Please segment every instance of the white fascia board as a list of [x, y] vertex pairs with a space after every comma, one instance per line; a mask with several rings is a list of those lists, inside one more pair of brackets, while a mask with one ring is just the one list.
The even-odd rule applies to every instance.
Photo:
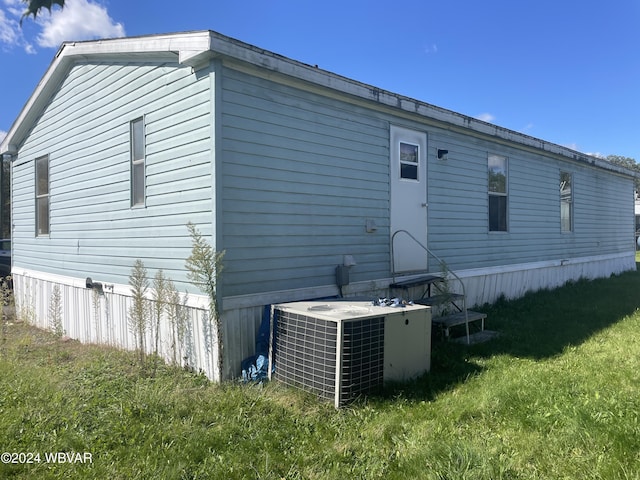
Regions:
[[200, 31], [177, 34], [157, 35], [78, 42], [68, 42], [62, 45], [57, 55], [58, 58], [62, 56], [69, 57], [81, 57], [81, 56], [102, 58], [115, 55], [132, 56], [139, 54], [151, 55], [158, 54], [175, 54], [181, 57], [187, 52], [186, 58], [204, 52], [210, 52], [210, 31]]

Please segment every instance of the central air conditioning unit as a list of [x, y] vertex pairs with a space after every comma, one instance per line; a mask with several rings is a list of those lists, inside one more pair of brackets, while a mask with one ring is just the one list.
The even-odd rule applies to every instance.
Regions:
[[286, 303], [273, 306], [272, 315], [271, 345], [269, 373], [271, 377], [288, 385], [304, 389], [335, 403], [336, 409], [364, 394], [374, 391], [390, 381], [406, 381], [428, 371], [430, 367], [431, 335], [431, 307], [421, 305], [391, 306], [378, 306], [370, 302], [348, 300], [324, 302], [319, 301]]

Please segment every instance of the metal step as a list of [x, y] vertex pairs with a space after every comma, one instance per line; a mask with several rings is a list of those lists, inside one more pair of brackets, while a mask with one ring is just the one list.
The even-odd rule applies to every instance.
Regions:
[[[424, 287], [423, 297], [413, 301], [418, 304], [437, 307], [449, 303], [460, 311], [450, 314], [437, 316], [432, 319], [432, 323], [440, 327], [444, 333], [445, 337], [449, 340], [450, 330], [453, 326], [465, 325], [466, 329], [466, 335], [460, 339], [464, 339], [467, 344], [471, 344], [472, 335], [469, 330], [469, 324], [477, 321], [481, 321], [480, 333], [484, 331], [484, 321], [487, 317], [486, 314], [469, 310], [466, 310], [465, 295], [458, 293], [442, 293], [445, 289], [436, 284], [446, 281], [445, 277], [438, 275], [422, 275], [410, 279], [402, 280], [389, 284], [390, 289], [403, 289], [406, 293], [410, 289], [416, 287]], [[440, 291], [431, 296], [431, 285], [434, 284], [435, 289]], [[458, 276], [453, 273], [453, 275], [462, 285], [463, 292], [464, 292], [464, 285]], [[461, 306], [455, 302], [462, 300]]]
[[408, 289], [414, 287], [428, 285], [436, 282], [440, 282], [444, 280], [443, 276], [431, 275], [424, 275], [416, 278], [395, 282], [389, 285], [391, 289]]
[[451, 339], [451, 341], [462, 344], [472, 345], [486, 342], [498, 337], [499, 333], [495, 331], [488, 330], [485, 330], [468, 335], [469, 337], [464, 336]]
[[413, 302], [417, 304], [430, 306], [437, 305], [441, 305], [447, 303], [452, 303], [465, 297], [461, 294], [455, 293], [449, 293], [447, 294], [443, 294], [433, 295], [429, 297], [425, 297]]
[[464, 325], [468, 321], [469, 323], [480, 320], [482, 321], [482, 330], [484, 330], [484, 319], [486, 319], [487, 315], [483, 313], [467, 310], [467, 317], [464, 312], [458, 312], [448, 315], [433, 318], [432, 323], [441, 326], [447, 330], [453, 326]]
[[454, 341], [462, 341], [463, 338], [468, 346], [471, 344], [471, 338], [469, 330], [469, 324], [475, 321], [481, 320], [481, 332], [484, 331], [484, 321], [487, 315], [483, 313], [467, 310], [467, 314], [465, 316], [465, 312], [459, 312], [449, 315], [437, 317], [432, 319], [432, 323], [439, 326], [443, 329], [445, 337], [448, 341], [450, 338], [450, 327], [461, 325], [466, 325], [466, 335], [460, 338], [460, 340], [454, 338]]

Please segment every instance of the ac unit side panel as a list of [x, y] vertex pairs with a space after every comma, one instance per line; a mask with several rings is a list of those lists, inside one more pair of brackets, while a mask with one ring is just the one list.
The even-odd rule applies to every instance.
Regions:
[[409, 312], [407, 311], [393, 315], [387, 315], [385, 325], [384, 380], [401, 382], [412, 379], [430, 370], [431, 342], [431, 313], [429, 309]]

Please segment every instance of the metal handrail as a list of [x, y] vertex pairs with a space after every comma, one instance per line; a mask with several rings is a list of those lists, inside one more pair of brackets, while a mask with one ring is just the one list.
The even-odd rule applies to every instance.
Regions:
[[[409, 237], [429, 255], [430, 255], [442, 265], [446, 264], [443, 260], [422, 243], [413, 235], [408, 231], [404, 229], [400, 229], [393, 233], [391, 239], [391, 256], [392, 276], [395, 282], [396, 273], [395, 268], [394, 243], [397, 234], [402, 233], [406, 234]], [[470, 339], [468, 315], [466, 304], [466, 290], [461, 278], [453, 271], [449, 270], [453, 277], [458, 281], [462, 288], [463, 302], [463, 310], [465, 317], [465, 324], [467, 340], [467, 344], [470, 344]]]

